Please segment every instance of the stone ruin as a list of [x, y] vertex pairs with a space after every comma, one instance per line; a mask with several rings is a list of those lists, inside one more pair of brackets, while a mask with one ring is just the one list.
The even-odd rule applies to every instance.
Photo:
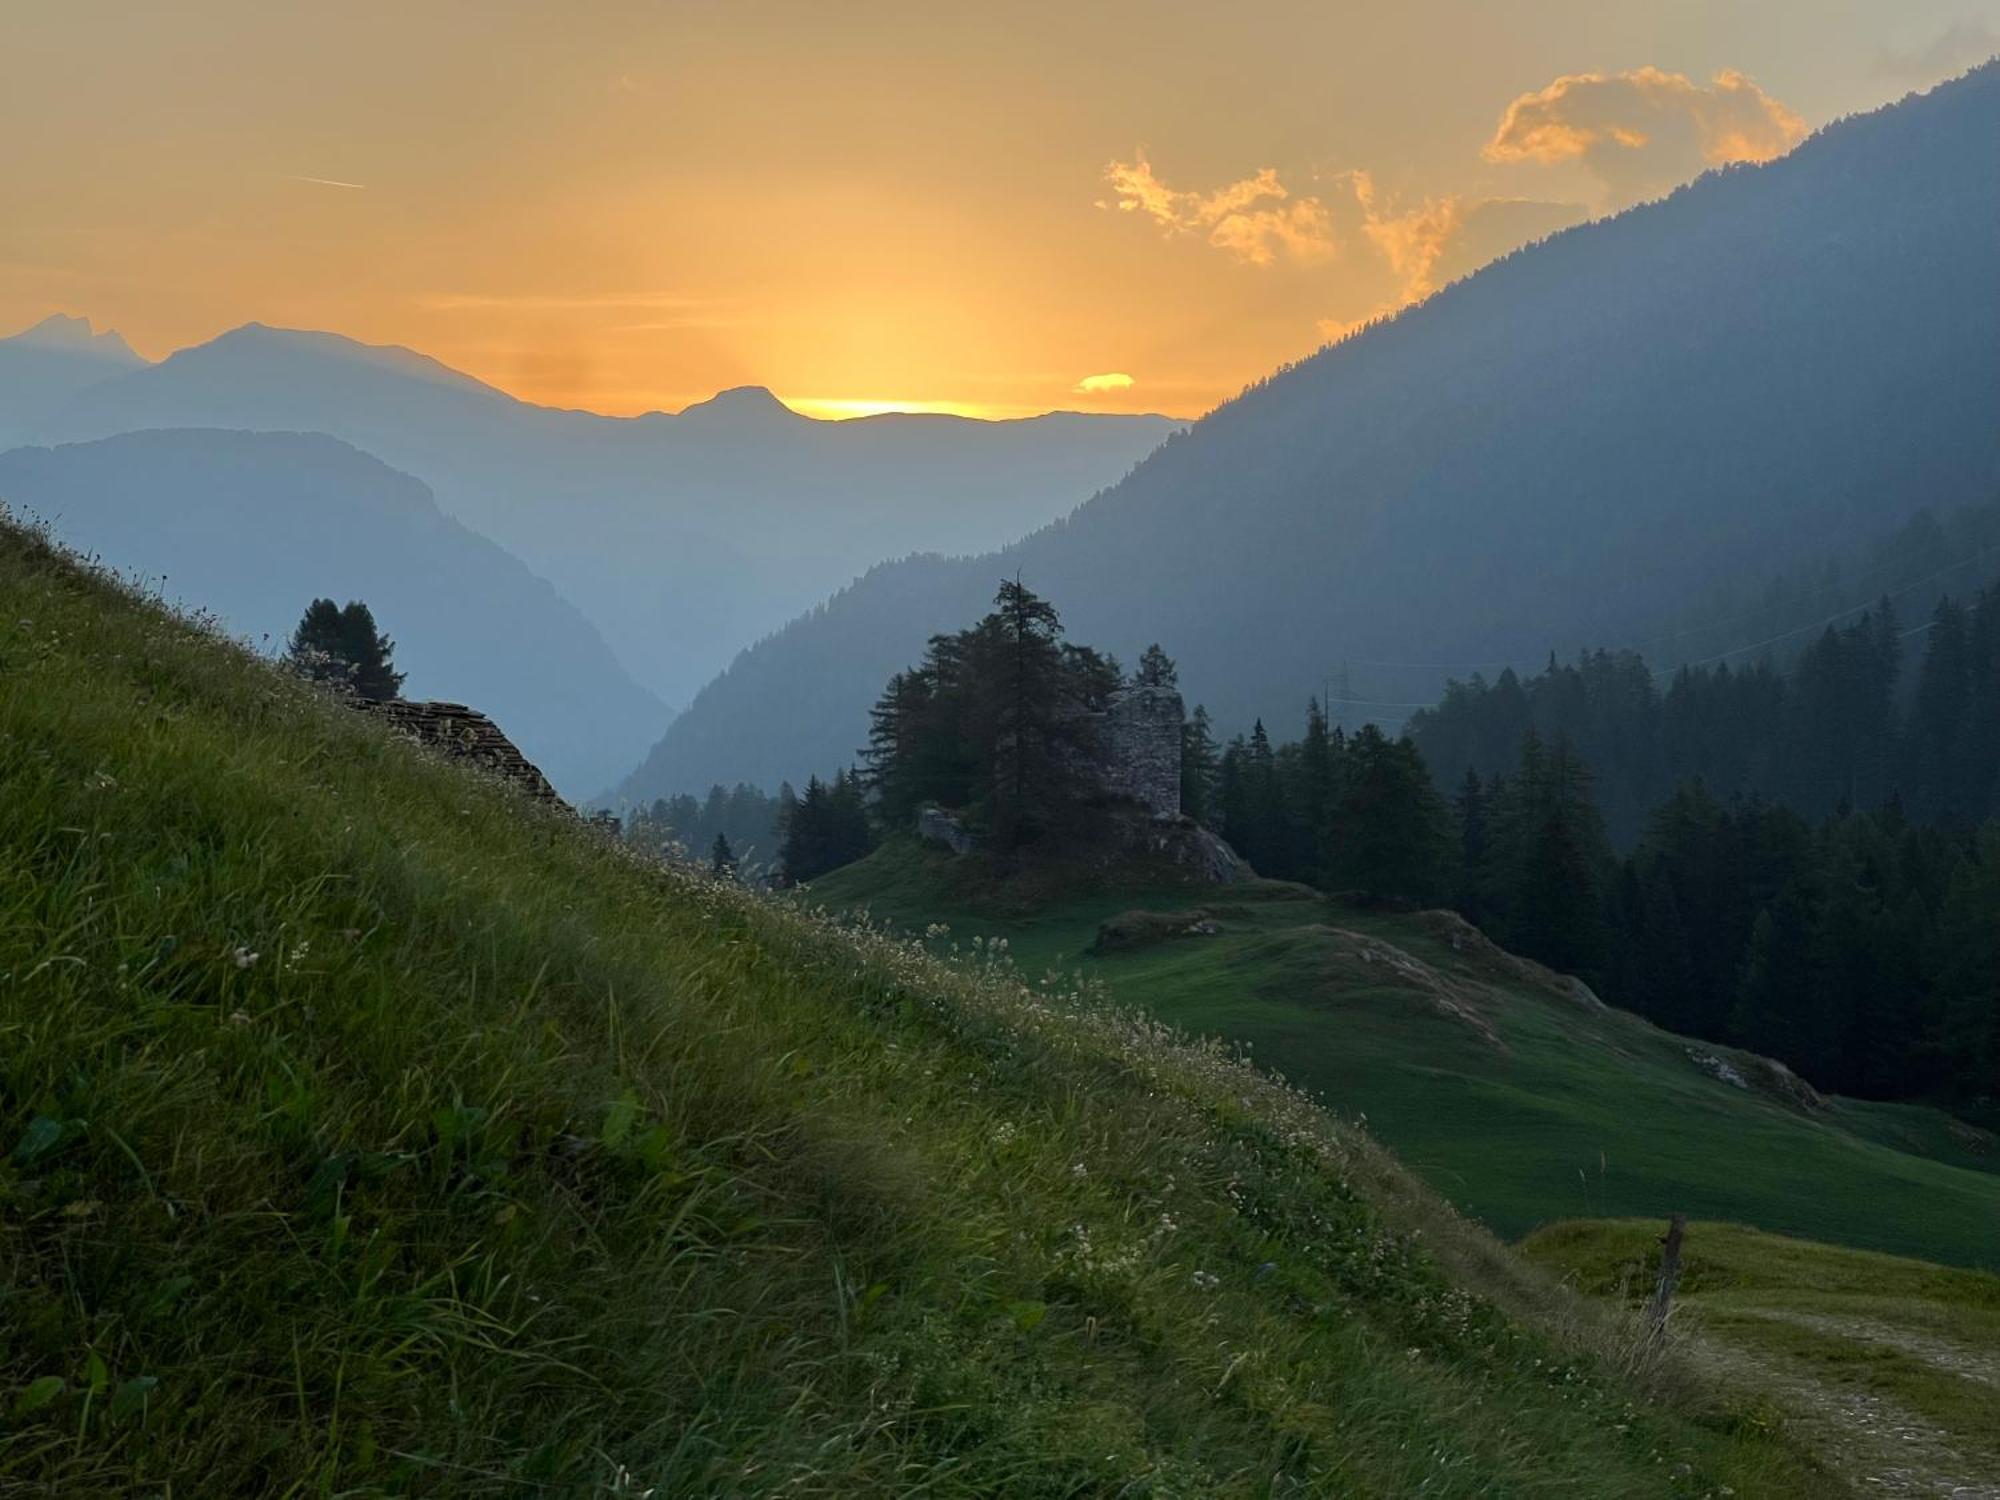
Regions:
[[457, 759], [465, 759], [502, 778], [534, 800], [559, 807], [567, 807], [543, 773], [519, 751], [490, 718], [459, 703], [397, 699], [377, 700], [354, 697], [346, 699], [354, 708], [383, 718], [395, 731]]
[[1108, 797], [1139, 804], [1158, 822], [1179, 818], [1184, 700], [1172, 687], [1131, 684], [1113, 694], [1105, 710], [1095, 716], [1099, 748], [1098, 776]]

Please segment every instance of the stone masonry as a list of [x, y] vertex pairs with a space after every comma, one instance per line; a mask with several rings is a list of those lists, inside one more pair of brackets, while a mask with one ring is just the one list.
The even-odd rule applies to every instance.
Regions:
[[1183, 699], [1173, 688], [1133, 684], [1114, 693], [1099, 723], [1100, 774], [1107, 795], [1139, 804], [1157, 821], [1179, 817], [1182, 744]]
[[533, 799], [561, 806], [565, 805], [539, 768], [527, 760], [491, 719], [465, 705], [447, 702], [394, 699], [376, 701], [352, 696], [347, 700], [354, 708], [386, 719], [396, 730], [410, 738], [436, 748], [453, 757], [469, 760], [507, 781]]

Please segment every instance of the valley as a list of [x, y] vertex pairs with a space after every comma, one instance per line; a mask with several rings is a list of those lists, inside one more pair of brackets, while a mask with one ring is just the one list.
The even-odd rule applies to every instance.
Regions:
[[1093, 6], [256, 6], [193, 0], [170, 8], [22, 7], [0, 53], [1, 173], [0, 508], [0, 1500], [2000, 1500], [2000, 0], [1761, 4]]

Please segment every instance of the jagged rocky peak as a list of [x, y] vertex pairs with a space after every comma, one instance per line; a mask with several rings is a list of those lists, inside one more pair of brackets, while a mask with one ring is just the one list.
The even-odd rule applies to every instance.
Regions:
[[144, 362], [116, 331], [96, 332], [89, 318], [55, 313], [3, 342], [29, 345], [39, 348], [81, 354], [136, 366]]

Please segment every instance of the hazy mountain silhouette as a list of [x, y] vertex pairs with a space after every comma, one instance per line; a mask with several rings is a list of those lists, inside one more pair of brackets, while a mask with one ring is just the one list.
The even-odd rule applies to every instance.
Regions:
[[[2000, 63], [1930, 93], [1826, 129], [1779, 162], [1715, 172], [1666, 199], [1524, 248], [1398, 317], [1282, 371], [1164, 445], [1119, 486], [1013, 547], [972, 561], [913, 560], [884, 567], [736, 660], [679, 718], [625, 790], [645, 797], [742, 777], [767, 784], [844, 763], [864, 740], [866, 709], [888, 672], [917, 658], [927, 634], [973, 620], [1003, 575], [1019, 574], [1060, 607], [1072, 635], [1130, 656], [1155, 638], [1181, 659], [1183, 688], [1233, 730], [1260, 713], [1291, 724], [1348, 662], [1355, 717], [1399, 718], [1453, 674], [1647, 638], [1720, 582], [1771, 574], [1880, 533], [1919, 509], [1988, 500], [2000, 486]], [[1649, 657], [1670, 663], [1672, 643], [1653, 643]]]
[[322, 435], [162, 429], [52, 448], [19, 448], [0, 456], [0, 500], [46, 519], [63, 539], [159, 586], [169, 599], [214, 610], [233, 632], [280, 649], [310, 599], [364, 599], [396, 644], [406, 695], [464, 701], [491, 715], [568, 796], [591, 797], [617, 778], [666, 722], [667, 709], [630, 679], [589, 623], [514, 556], [440, 512], [425, 485], [341, 441]]
[[13, 336], [0, 340], [0, 450], [25, 439], [35, 427], [87, 386], [147, 365], [116, 332], [94, 333], [87, 319], [56, 314]]
[[84, 390], [41, 429], [43, 441], [78, 440], [158, 426], [327, 431], [428, 482], [446, 511], [517, 554], [592, 618], [634, 675], [668, 699], [682, 701], [740, 649], [883, 558], [922, 549], [965, 553], [995, 547], [1063, 513], [1121, 475], [1177, 425], [1162, 418], [1058, 414], [1008, 423], [909, 415], [826, 423], [795, 414], [759, 387], [727, 391], [680, 414], [620, 419], [530, 405], [410, 350], [367, 346], [341, 336], [249, 325], [116, 380]]

